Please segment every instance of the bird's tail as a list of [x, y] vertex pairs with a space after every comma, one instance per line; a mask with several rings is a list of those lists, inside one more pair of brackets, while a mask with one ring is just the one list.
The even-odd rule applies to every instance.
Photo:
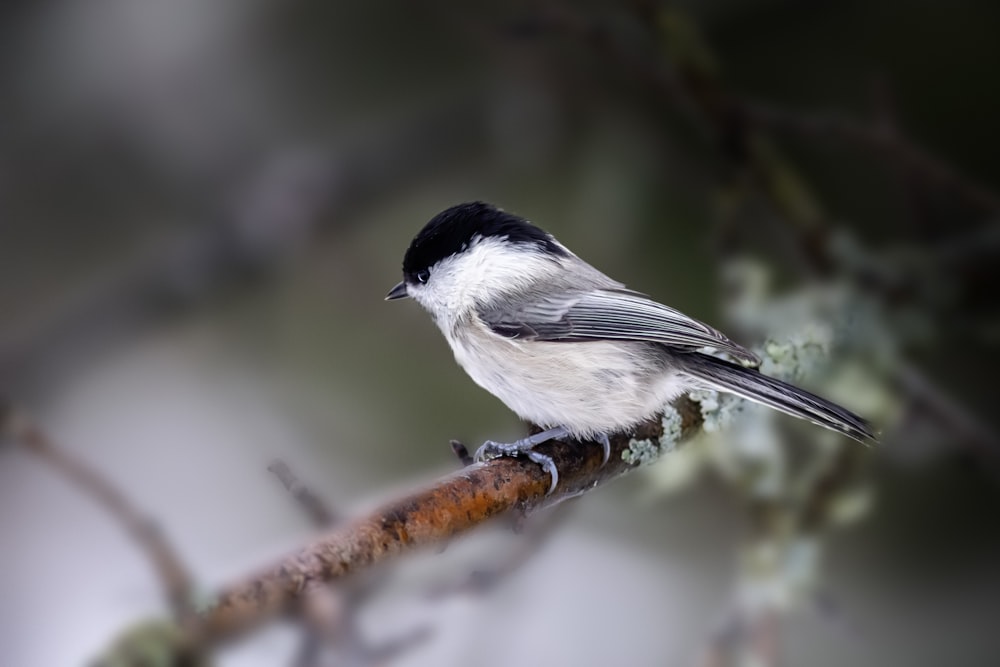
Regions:
[[730, 393], [841, 433], [863, 443], [878, 440], [869, 422], [845, 408], [797, 387], [765, 375], [756, 370], [740, 366], [718, 358], [698, 353], [692, 353], [680, 357], [684, 372], [700, 384], [712, 389]]

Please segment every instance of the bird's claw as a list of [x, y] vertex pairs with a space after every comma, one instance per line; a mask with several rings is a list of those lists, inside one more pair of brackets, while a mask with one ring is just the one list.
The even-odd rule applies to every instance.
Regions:
[[559, 478], [558, 470], [553, 458], [534, 450], [537, 443], [526, 438], [512, 443], [504, 443], [488, 440], [477, 450], [474, 457], [476, 462], [483, 462], [499, 458], [524, 456], [541, 467], [551, 478], [550, 487], [546, 494], [551, 494], [558, 484]]
[[[559, 481], [559, 473], [553, 458], [534, 450], [537, 445], [550, 440], [566, 436], [568, 432], [563, 428], [558, 427], [523, 438], [512, 443], [501, 443], [490, 440], [486, 441], [476, 452], [474, 458], [476, 462], [483, 462], [503, 457], [514, 457], [523, 456], [542, 467], [543, 471], [550, 475], [551, 481], [548, 495], [554, 491]], [[611, 448], [610, 440], [608, 434], [602, 434], [595, 439], [603, 446], [603, 458], [602, 465], [606, 464], [610, 458]]]
[[602, 466], [606, 464], [610, 460], [611, 446], [610, 440], [608, 434], [604, 433], [599, 436], [597, 440], [599, 443], [603, 445], [603, 457]]
[[[565, 437], [567, 433], [565, 428], [557, 427], [511, 442], [497, 442], [493, 440], [487, 440], [476, 452], [475, 461], [479, 463], [501, 458], [505, 456], [515, 458], [519, 456], [525, 456], [528, 460], [541, 466], [543, 471], [548, 473], [552, 479], [548, 493], [554, 492], [559, 483], [559, 471], [552, 457], [535, 451], [535, 446], [554, 439]], [[606, 464], [611, 457], [611, 440], [606, 433], [602, 433], [596, 440], [604, 447], [604, 459], [600, 465]]]

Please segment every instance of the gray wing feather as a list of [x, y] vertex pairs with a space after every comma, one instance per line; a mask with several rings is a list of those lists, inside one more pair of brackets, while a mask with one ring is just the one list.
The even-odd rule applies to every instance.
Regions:
[[539, 296], [521, 302], [515, 307], [493, 307], [480, 311], [480, 316], [495, 333], [512, 338], [552, 341], [625, 340], [654, 342], [688, 350], [710, 347], [728, 353], [742, 361], [756, 365], [760, 362], [753, 353], [731, 341], [720, 332], [676, 310], [658, 303], [639, 293], [624, 289], [597, 289], [592, 291]]

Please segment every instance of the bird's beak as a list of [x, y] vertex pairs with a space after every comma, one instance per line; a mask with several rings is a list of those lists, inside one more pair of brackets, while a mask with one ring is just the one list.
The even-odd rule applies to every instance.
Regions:
[[405, 282], [400, 282], [391, 289], [386, 296], [384, 300], [394, 300], [409, 297]]

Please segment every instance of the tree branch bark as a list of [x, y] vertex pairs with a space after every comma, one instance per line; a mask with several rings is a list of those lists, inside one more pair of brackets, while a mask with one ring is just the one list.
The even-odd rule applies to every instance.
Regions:
[[[623, 460], [623, 452], [630, 447], [630, 436], [621, 435], [611, 438], [612, 452], [609, 461], [602, 465], [602, 448], [596, 444], [553, 442], [540, 446], [539, 450], [553, 457], [560, 472], [560, 485], [548, 496], [549, 479], [539, 466], [522, 459], [505, 458], [468, 466], [423, 489], [391, 501], [367, 515], [340, 526], [272, 566], [223, 588], [213, 605], [199, 615], [189, 629], [203, 646], [234, 638], [268, 619], [293, 610], [298, 600], [313, 584], [338, 580], [365, 570], [422, 547], [444, 543], [495, 517], [511, 511], [527, 512], [577, 496], [638, 467]], [[684, 396], [673, 403], [682, 418], [681, 442], [687, 439], [702, 426], [700, 406]], [[658, 420], [640, 426], [633, 438], [657, 440], [662, 434], [662, 426]]]

